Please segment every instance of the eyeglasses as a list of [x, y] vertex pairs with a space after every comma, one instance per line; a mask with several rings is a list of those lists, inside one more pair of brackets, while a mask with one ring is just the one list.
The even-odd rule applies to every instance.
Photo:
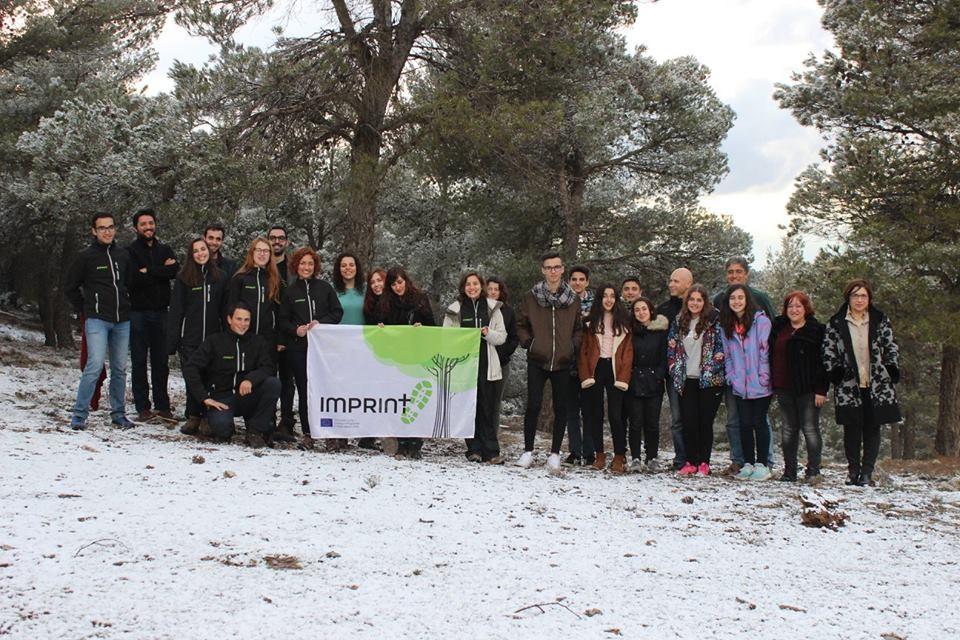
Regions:
[[96, 226], [95, 229], [98, 232], [104, 232], [115, 231], [116, 228], [115, 225], [111, 225], [107, 226]]
[[286, 236], [268, 236], [268, 239], [272, 242], [281, 242], [286, 240]]
[[549, 271], [553, 272], [562, 270], [564, 268], [562, 264], [561, 265], [545, 266], [541, 267], [545, 271]]
[[270, 249], [257, 248], [253, 250], [255, 254], [268, 254], [270, 253]]

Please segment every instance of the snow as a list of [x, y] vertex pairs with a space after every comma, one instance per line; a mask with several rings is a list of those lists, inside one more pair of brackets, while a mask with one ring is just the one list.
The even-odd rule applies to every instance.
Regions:
[[[0, 452], [0, 636], [15, 638], [327, 638], [540, 637], [713, 638], [737, 634], [839, 638], [950, 638], [960, 633], [960, 618], [954, 596], [960, 556], [960, 487], [955, 480], [899, 475], [882, 488], [844, 488], [841, 468], [829, 467], [822, 493], [838, 500], [850, 520], [837, 531], [801, 526], [799, 488], [775, 482], [752, 484], [718, 477], [681, 479], [669, 474], [615, 477], [581, 469], [549, 478], [542, 447], [533, 469], [481, 466], [465, 461], [460, 442], [427, 444], [422, 462], [400, 461], [357, 449], [337, 454], [292, 449], [255, 452], [243, 446], [202, 444], [156, 424], [125, 432], [111, 430], [104, 410], [92, 414], [89, 432], [71, 432], [67, 425], [78, 373], [73, 359], [42, 348], [27, 334], [23, 342], [0, 341]], [[511, 460], [520, 452], [515, 432], [502, 435]], [[272, 568], [267, 556], [294, 556], [285, 561], [301, 568]], [[171, 373], [174, 397], [182, 397], [182, 383]]]

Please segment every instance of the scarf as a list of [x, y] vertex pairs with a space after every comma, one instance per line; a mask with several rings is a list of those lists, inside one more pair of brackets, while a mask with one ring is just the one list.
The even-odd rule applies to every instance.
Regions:
[[578, 296], [566, 282], [561, 281], [560, 285], [555, 293], [550, 292], [545, 281], [540, 281], [533, 287], [532, 292], [538, 304], [544, 308], [550, 308], [563, 309], [568, 307], [578, 300]]

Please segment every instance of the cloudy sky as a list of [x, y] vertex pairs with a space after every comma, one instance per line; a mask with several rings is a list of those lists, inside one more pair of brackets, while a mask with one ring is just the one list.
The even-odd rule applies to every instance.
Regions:
[[[831, 46], [832, 37], [820, 27], [821, 10], [815, 0], [664, 0], [640, 3], [637, 22], [626, 34], [630, 46], [643, 45], [657, 60], [690, 54], [712, 70], [711, 82], [721, 100], [732, 106], [738, 117], [723, 147], [729, 157], [730, 173], [712, 194], [704, 198], [703, 204], [712, 211], [732, 215], [736, 223], [754, 235], [754, 255], [761, 265], [768, 249], [776, 246], [783, 232], [778, 226], [786, 223], [785, 205], [791, 192], [794, 177], [815, 160], [823, 141], [815, 131], [798, 126], [788, 112], [780, 110], [771, 98], [775, 83], [786, 81], [810, 53], [818, 53]], [[159, 61], [157, 69], [145, 81], [150, 92], [168, 91], [173, 87], [166, 74], [175, 59], [201, 65], [215, 50], [204, 41], [192, 38], [171, 23], [157, 42]], [[276, 11], [245, 28], [239, 35], [240, 41], [265, 47], [274, 40], [271, 27], [281, 26], [288, 35], [307, 35], [317, 18]]]

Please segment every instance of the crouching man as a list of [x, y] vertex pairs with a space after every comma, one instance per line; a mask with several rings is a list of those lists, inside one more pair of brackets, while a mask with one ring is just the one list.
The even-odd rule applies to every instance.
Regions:
[[251, 309], [242, 301], [227, 307], [227, 331], [208, 336], [184, 366], [183, 373], [188, 393], [205, 405], [208, 429], [201, 430], [201, 434], [213, 436], [217, 440], [229, 441], [234, 432], [234, 415], [244, 417], [247, 444], [254, 448], [261, 448], [272, 439], [273, 421], [281, 387], [279, 379], [273, 375], [274, 367], [268, 342], [257, 334], [248, 332], [251, 320]]

